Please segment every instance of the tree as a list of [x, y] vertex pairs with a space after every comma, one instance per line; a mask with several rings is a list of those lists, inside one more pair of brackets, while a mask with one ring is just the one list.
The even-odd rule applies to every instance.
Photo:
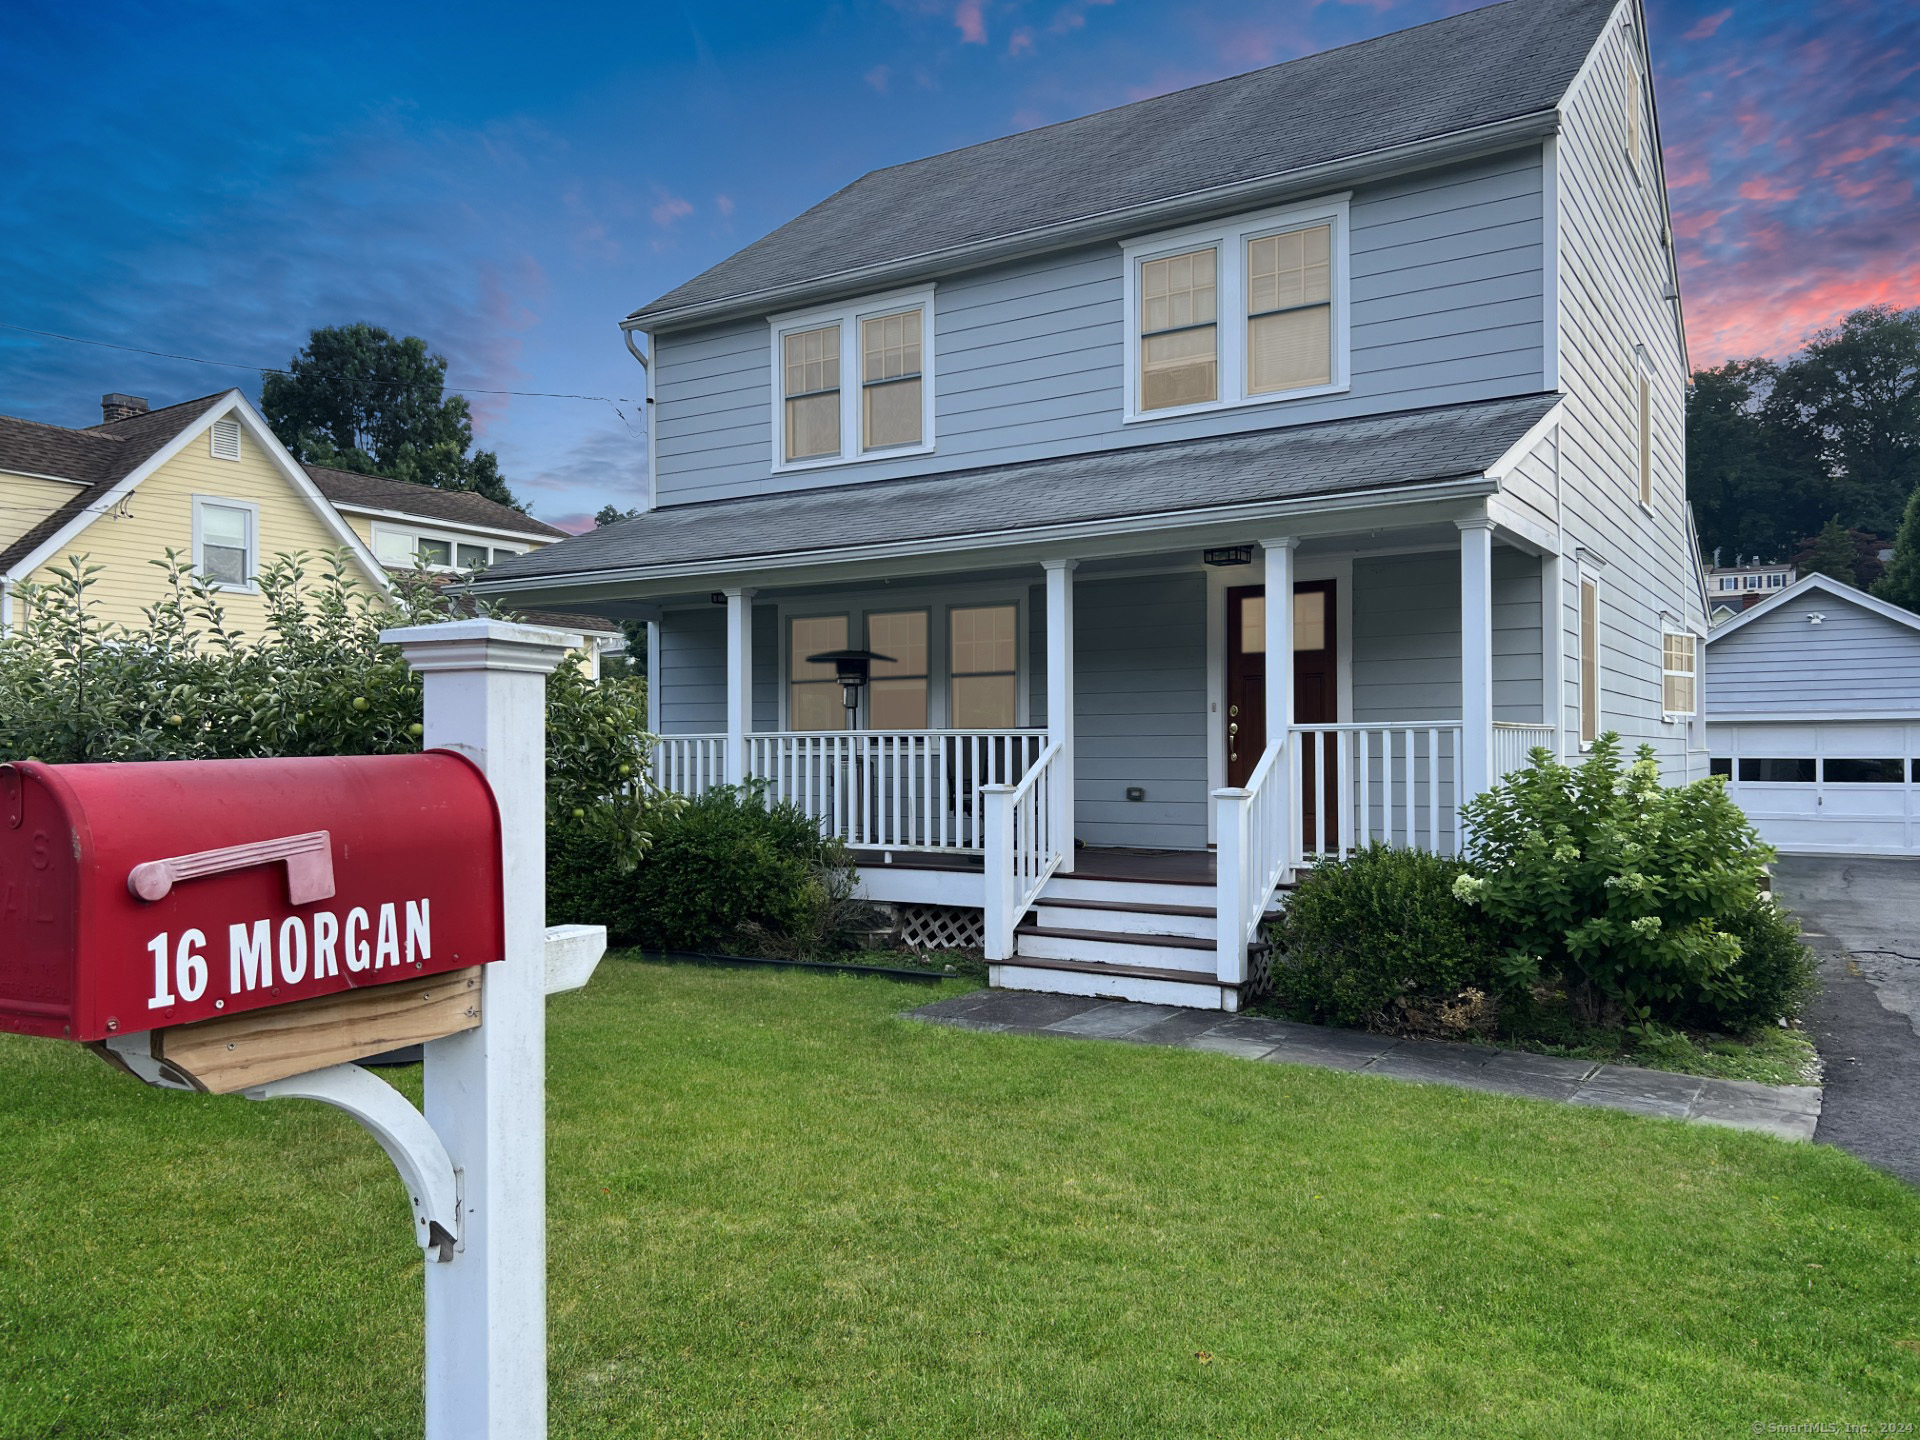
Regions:
[[1820, 493], [1818, 468], [1804, 461], [1797, 466], [1784, 454], [1766, 418], [1765, 405], [1781, 370], [1767, 359], [1748, 359], [1693, 373], [1688, 387], [1686, 422], [1688, 488], [1704, 547], [1736, 555], [1784, 557], [1799, 537], [1811, 533], [1831, 508]]
[[1857, 585], [1856, 548], [1852, 535], [1836, 515], [1820, 530], [1803, 556], [1796, 558], [1800, 574], [1820, 573], [1848, 585]]
[[643, 512], [636, 508], [622, 510], [610, 503], [602, 507], [594, 516], [595, 528], [600, 528], [624, 519], [634, 518]]
[[286, 372], [265, 375], [260, 409], [275, 434], [299, 461], [366, 474], [374, 474], [448, 490], [473, 492], [517, 509], [526, 509], [507, 488], [494, 451], [470, 451], [474, 440], [469, 404], [463, 395], [445, 393], [446, 359], [430, 353], [419, 337], [397, 338], [380, 327], [362, 323], [312, 330], [307, 346], [294, 356]]
[[[617, 673], [643, 678], [647, 678], [649, 647], [646, 621], [624, 619], [619, 622], [627, 643], [625, 654], [603, 660], [603, 674], [609, 665]], [[610, 502], [595, 513], [594, 520], [596, 529], [640, 515], [642, 511], [637, 508], [622, 510]]]
[[1873, 586], [1872, 593], [1886, 601], [1920, 613], [1920, 485], [1908, 498], [1904, 516], [1895, 540], [1892, 557], [1883, 575]]

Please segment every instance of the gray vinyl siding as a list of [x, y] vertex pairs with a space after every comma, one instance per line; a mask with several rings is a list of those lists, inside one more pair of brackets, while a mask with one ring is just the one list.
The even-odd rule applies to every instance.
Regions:
[[[1354, 724], [1385, 724], [1461, 718], [1461, 601], [1459, 552], [1445, 551], [1355, 560], [1353, 568], [1351, 667]], [[1493, 627], [1494, 719], [1498, 722], [1539, 723], [1542, 715], [1542, 600], [1539, 557], [1498, 545], [1493, 552]]]
[[[1829, 719], [1920, 714], [1920, 632], [1826, 593], [1814, 591], [1705, 646], [1705, 683], [1708, 713], [1716, 719], [1743, 713]], [[1809, 611], [1824, 616], [1817, 627], [1808, 621]]]
[[1123, 263], [1119, 245], [1089, 246], [943, 279], [935, 293], [935, 454], [773, 475], [769, 328], [762, 318], [660, 336], [657, 342], [658, 502], [668, 504], [871, 480], [1539, 391], [1543, 388], [1543, 195], [1540, 151], [1530, 149], [1361, 188], [1350, 202], [1352, 387], [1344, 394], [1124, 425]]
[[[659, 688], [661, 734], [718, 734], [726, 729], [726, 623], [724, 607], [715, 605], [700, 609], [666, 611], [660, 622], [660, 674], [654, 682]], [[760, 732], [778, 729], [778, 619], [774, 607], [759, 604], [753, 608], [753, 674], [752, 728]]]
[[[1078, 837], [1087, 844], [1199, 849], [1207, 844], [1206, 582], [1203, 575], [1193, 573], [1079, 584], [1075, 596], [1075, 664], [1076, 826]], [[1144, 801], [1126, 801], [1125, 790], [1137, 785], [1146, 791]]]
[[[1705, 754], [1688, 743], [1703, 730], [1662, 720], [1662, 627], [1705, 631], [1686, 522], [1684, 483], [1684, 360], [1671, 301], [1653, 126], [1643, 98], [1639, 179], [1629, 170], [1623, 150], [1626, 32], [1610, 25], [1591, 69], [1569, 98], [1558, 148], [1559, 377], [1567, 398], [1559, 439], [1565, 665], [1564, 711], [1570, 745], [1578, 739], [1580, 693], [1579, 583], [1582, 572], [1598, 582], [1600, 618], [1600, 727], [1618, 731], [1629, 748], [1643, 741], [1653, 745], [1668, 779], [1704, 774]], [[1644, 347], [1652, 378], [1653, 513], [1639, 505], [1635, 347]]]

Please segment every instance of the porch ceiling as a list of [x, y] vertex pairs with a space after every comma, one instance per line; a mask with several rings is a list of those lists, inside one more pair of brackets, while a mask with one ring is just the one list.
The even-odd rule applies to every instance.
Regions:
[[498, 564], [473, 588], [484, 595], [538, 595], [555, 590], [583, 592], [615, 584], [631, 593], [667, 594], [696, 576], [789, 568], [797, 563], [940, 551], [974, 551], [1097, 529], [1146, 530], [1232, 519], [1251, 524], [1265, 508], [1278, 516], [1314, 500], [1418, 499], [1422, 488], [1475, 480], [1554, 407], [1559, 397], [1546, 394], [1114, 450], [1040, 461], [658, 509]]

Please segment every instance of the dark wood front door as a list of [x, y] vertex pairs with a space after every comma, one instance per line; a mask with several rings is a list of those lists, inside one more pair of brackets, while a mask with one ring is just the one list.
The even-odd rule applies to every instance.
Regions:
[[[1244, 786], [1258, 762], [1267, 738], [1265, 707], [1266, 645], [1263, 586], [1233, 587], [1227, 592], [1227, 781], [1230, 786]], [[1337, 647], [1335, 627], [1335, 581], [1298, 582], [1294, 587], [1294, 638], [1293, 671], [1295, 724], [1337, 724]], [[1329, 848], [1338, 841], [1333, 834], [1337, 779], [1329, 766], [1324, 777], [1316, 754], [1303, 754], [1302, 808], [1306, 836], [1324, 835], [1320, 848]], [[1327, 817], [1324, 833], [1316, 821], [1322, 812]]]

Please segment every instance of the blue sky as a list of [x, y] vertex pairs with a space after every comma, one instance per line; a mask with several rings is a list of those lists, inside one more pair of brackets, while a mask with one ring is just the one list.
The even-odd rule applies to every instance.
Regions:
[[[602, 503], [634, 504], [642, 490], [640, 376], [614, 325], [619, 317], [870, 169], [1219, 77], [1472, 7], [1447, 0], [1183, 3], [1179, 0], [855, 0], [845, 4], [634, 5], [30, 5], [11, 0], [0, 66], [9, 115], [0, 135], [0, 324], [256, 367], [284, 365], [313, 326], [363, 320], [426, 337], [473, 400], [484, 444], [498, 450], [509, 481], [541, 517], [576, 526]], [[1707, 0], [1654, 0], [1651, 23], [1695, 363], [1792, 349], [1807, 332], [1866, 299], [1919, 304], [1920, 8], [1892, 0], [1723, 5]], [[126, 389], [162, 404], [236, 384], [257, 396], [259, 374], [0, 331], [0, 412], [69, 424], [93, 423], [100, 392]], [[567, 392], [605, 399], [534, 398], [479, 391]]]

